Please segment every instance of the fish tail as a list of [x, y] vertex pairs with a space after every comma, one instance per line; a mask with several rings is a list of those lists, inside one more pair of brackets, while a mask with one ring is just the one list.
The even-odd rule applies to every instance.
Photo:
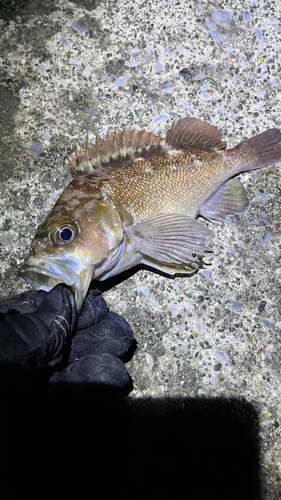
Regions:
[[239, 145], [234, 148], [237, 152], [241, 152], [247, 157], [245, 162], [240, 171], [252, 170], [262, 168], [281, 162], [281, 129], [275, 128], [266, 131], [240, 143]]

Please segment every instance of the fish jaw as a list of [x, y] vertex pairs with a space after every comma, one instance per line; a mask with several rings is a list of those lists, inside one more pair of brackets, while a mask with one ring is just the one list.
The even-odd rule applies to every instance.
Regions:
[[[61, 259], [51, 259], [45, 258], [42, 260], [34, 257], [26, 258], [24, 265], [19, 270], [20, 275], [36, 290], [42, 290], [48, 292], [58, 284], [63, 283], [70, 287], [75, 295], [75, 300], [78, 314], [79, 313], [87, 294], [94, 271], [94, 266], [89, 266], [88, 268], [80, 269], [78, 265], [73, 265], [72, 260], [65, 261]], [[72, 263], [72, 267], [77, 267], [76, 271], [70, 268]]]

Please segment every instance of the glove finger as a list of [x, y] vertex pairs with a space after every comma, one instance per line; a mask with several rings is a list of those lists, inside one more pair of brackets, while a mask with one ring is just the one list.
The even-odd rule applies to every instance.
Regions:
[[126, 369], [124, 364], [118, 358], [111, 354], [105, 353], [101, 355], [93, 355], [82, 358], [68, 365], [63, 371], [55, 373], [50, 379], [51, 384], [61, 383], [84, 384], [96, 383], [95, 384], [108, 386], [121, 390], [132, 380]]
[[130, 326], [123, 317], [119, 316], [118, 314], [109, 312], [104, 319], [97, 324], [92, 326], [81, 332], [78, 332], [73, 340], [70, 357], [73, 361], [77, 357], [83, 357], [92, 354], [105, 353], [107, 352], [115, 355], [121, 357], [131, 348], [134, 342], [134, 333]]
[[132, 329], [128, 323], [123, 317], [116, 313], [112, 312], [108, 312], [104, 318], [97, 324], [92, 325], [86, 329], [81, 330], [81, 331], [77, 328], [79, 335], [88, 334], [96, 334], [104, 338], [117, 338], [126, 337], [134, 340], [134, 333]]
[[44, 297], [38, 309], [34, 312], [22, 315], [14, 311], [3, 316], [1, 324], [1, 360], [4, 362], [33, 369], [48, 364], [53, 364], [60, 361], [63, 348], [68, 338], [74, 330], [77, 319], [77, 315], [74, 296], [70, 290], [64, 285], [59, 285], [48, 293], [44, 293]]
[[98, 290], [90, 290], [78, 318], [77, 331], [82, 330], [87, 328], [92, 325], [99, 323], [104, 317], [107, 314], [108, 308], [105, 301], [102, 296], [102, 293]]
[[101, 338], [99, 334], [82, 334], [81, 336], [77, 335], [73, 340], [72, 345], [69, 361], [73, 361], [77, 358], [85, 357], [86, 356], [95, 354], [109, 353], [121, 358], [126, 354], [133, 345], [135, 343], [134, 339], [124, 337], [119, 339], [115, 338]]
[[55, 334], [62, 332], [68, 337], [72, 335], [76, 327], [77, 321], [77, 313], [74, 295], [68, 287], [62, 284], [59, 284], [46, 294], [41, 304], [36, 313], [36, 317], [40, 318], [51, 332]]
[[100, 324], [100, 331], [104, 337], [113, 337], [120, 338], [120, 336], [130, 338], [132, 341], [134, 338], [134, 333], [131, 327], [127, 321], [123, 317], [116, 313], [112, 312], [108, 312], [107, 316], [104, 319]]
[[39, 308], [33, 313], [24, 315], [24, 323], [18, 324], [17, 328], [20, 333], [21, 338], [24, 339], [29, 354], [28, 358], [33, 365], [38, 367], [47, 364], [51, 366], [61, 361], [63, 349], [67, 341], [72, 335], [75, 329], [77, 321], [77, 313], [74, 295], [69, 288], [64, 285], [58, 285], [45, 295]]
[[6, 300], [0, 304], [0, 313], [4, 314], [16, 312], [22, 314], [32, 313], [37, 310], [47, 293], [48, 292], [31, 290], [32, 291], [27, 291], [12, 298]]

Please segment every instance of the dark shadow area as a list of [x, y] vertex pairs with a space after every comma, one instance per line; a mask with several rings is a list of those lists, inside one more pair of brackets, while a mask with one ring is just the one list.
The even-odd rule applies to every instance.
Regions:
[[158, 275], [171, 279], [174, 279], [192, 277], [198, 272], [197, 268], [193, 273], [182, 275], [177, 274], [173, 276], [156, 269], [146, 265], [140, 264], [133, 267], [115, 276], [108, 278], [104, 281], [95, 280], [91, 282], [90, 288], [100, 290], [102, 293], [109, 290], [127, 280], [130, 278], [141, 269], [153, 272]]
[[[136, 400], [124, 397], [108, 387], [101, 385], [53, 385], [36, 392], [33, 388], [28, 396], [16, 397], [15, 385], [8, 391], [8, 378], [6, 373], [6, 389], [2, 398], [0, 430], [1, 446], [1, 489], [3, 498], [20, 498], [24, 490], [29, 498], [38, 497], [65, 498], [70, 494], [84, 498], [89, 496], [105, 498], [109, 495], [130, 495], [134, 498], [186, 498], [194, 500], [260, 500], [258, 415], [253, 406], [244, 400], [234, 399], [194, 399], [170, 398], [158, 400]], [[11, 378], [15, 381], [21, 374], [17, 373]]]
[[24, 18], [36, 13], [40, 12], [42, 14], [46, 13], [47, 14], [51, 13], [54, 9], [55, 4], [54, 0], [49, 0], [42, 2], [39, 0], [1, 0], [0, 5], [0, 18], [7, 22], [14, 20], [18, 15]]
[[93, 289], [97, 289], [101, 291], [102, 293], [109, 290], [125, 281], [130, 278], [137, 272], [142, 269], [144, 269], [144, 265], [137, 265], [117, 275], [107, 279], [103, 281], [95, 280], [91, 282], [90, 288]]
[[[28, 17], [35, 14], [47, 15], [59, 9], [60, 8], [55, 0], [46, 0], [43, 2], [40, 0], [0, 0], [0, 18], [7, 22], [13, 20], [18, 16], [24, 17]], [[97, 8], [101, 4], [105, 2], [105, 0], [74, 0], [74, 2], [77, 6], [82, 7], [86, 9], [86, 11], [91, 11]]]

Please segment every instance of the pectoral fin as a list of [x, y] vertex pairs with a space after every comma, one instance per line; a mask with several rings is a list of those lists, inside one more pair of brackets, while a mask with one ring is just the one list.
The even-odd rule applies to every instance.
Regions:
[[208, 228], [200, 222], [188, 216], [177, 214], [160, 214], [143, 220], [127, 228], [127, 234], [133, 243], [136, 250], [156, 261], [171, 264], [176, 264], [189, 263], [195, 260], [192, 254], [204, 255], [211, 251], [205, 245], [205, 238], [212, 237], [213, 233]]
[[226, 215], [240, 215], [244, 214], [248, 207], [249, 203], [245, 190], [239, 179], [233, 178], [228, 181], [217, 191], [215, 195], [206, 202], [200, 210], [200, 215], [211, 221], [215, 220], [225, 222], [231, 222], [226, 217]]

